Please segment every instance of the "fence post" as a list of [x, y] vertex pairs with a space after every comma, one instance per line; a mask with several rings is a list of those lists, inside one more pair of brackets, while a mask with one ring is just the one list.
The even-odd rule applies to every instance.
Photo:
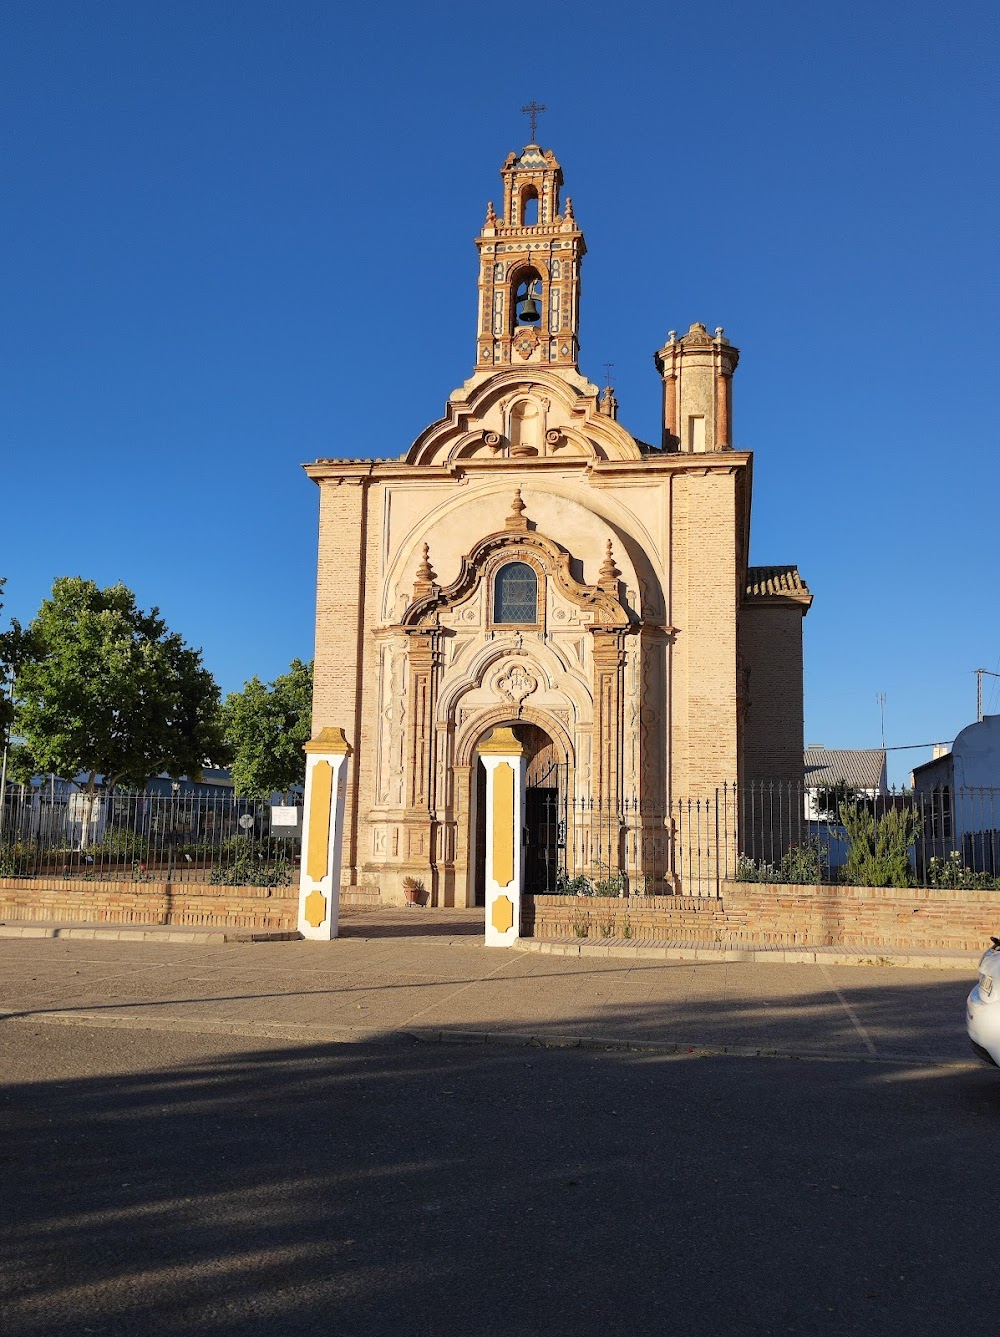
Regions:
[[303, 937], [318, 940], [332, 940], [338, 935], [341, 855], [347, 764], [351, 749], [341, 728], [326, 727], [304, 747], [307, 759], [303, 823], [304, 837], [300, 873], [298, 928]]

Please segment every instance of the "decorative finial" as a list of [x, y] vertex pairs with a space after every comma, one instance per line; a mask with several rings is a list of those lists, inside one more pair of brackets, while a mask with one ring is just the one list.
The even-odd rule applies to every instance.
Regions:
[[526, 508], [521, 496], [520, 487], [515, 492], [511, 505], [512, 514], [508, 516], [505, 522], [506, 529], [517, 529], [526, 528], [527, 522], [523, 517], [523, 513]]
[[537, 104], [533, 99], [530, 103], [521, 108], [521, 113], [529, 116], [531, 125], [531, 134], [530, 143], [534, 144], [536, 141], [536, 131], [538, 115], [547, 110], [545, 104]]
[[414, 587], [417, 592], [430, 590], [435, 583], [437, 578], [429, 562], [429, 545], [425, 542], [422, 546], [422, 557], [415, 574]]
[[488, 227], [496, 225], [497, 217], [493, 201], [489, 201], [487, 205], [486, 217], [484, 226]]
[[568, 196], [565, 205], [564, 218], [566, 222], [575, 222], [575, 217], [573, 209], [572, 198]]
[[604, 561], [599, 572], [599, 584], [603, 586], [614, 585], [622, 574], [614, 562], [612, 543], [610, 539], [606, 542], [606, 552]]

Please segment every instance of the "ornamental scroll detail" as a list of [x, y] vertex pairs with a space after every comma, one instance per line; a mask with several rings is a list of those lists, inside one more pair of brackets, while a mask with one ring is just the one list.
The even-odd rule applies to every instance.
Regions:
[[524, 699], [537, 689], [538, 683], [535, 677], [521, 665], [514, 665], [511, 669], [497, 680], [495, 685], [498, 692], [502, 697], [510, 701], [516, 708], [519, 717]]

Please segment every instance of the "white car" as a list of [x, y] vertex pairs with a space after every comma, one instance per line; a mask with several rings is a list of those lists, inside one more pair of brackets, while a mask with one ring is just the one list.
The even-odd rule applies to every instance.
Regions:
[[978, 1057], [996, 1066], [1000, 1066], [1000, 938], [992, 937], [993, 946], [985, 952], [979, 964], [979, 980], [967, 999], [967, 1029], [971, 1044]]

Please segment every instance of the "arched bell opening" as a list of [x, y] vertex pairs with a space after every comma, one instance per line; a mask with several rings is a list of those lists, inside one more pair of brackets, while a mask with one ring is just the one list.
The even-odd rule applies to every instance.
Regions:
[[521, 226], [536, 226], [540, 220], [540, 207], [538, 189], [533, 185], [526, 185], [521, 192], [520, 199]]
[[521, 270], [517, 276], [514, 285], [512, 308], [514, 328], [538, 328], [542, 321], [543, 301], [543, 283], [541, 274], [533, 267], [528, 267]]

